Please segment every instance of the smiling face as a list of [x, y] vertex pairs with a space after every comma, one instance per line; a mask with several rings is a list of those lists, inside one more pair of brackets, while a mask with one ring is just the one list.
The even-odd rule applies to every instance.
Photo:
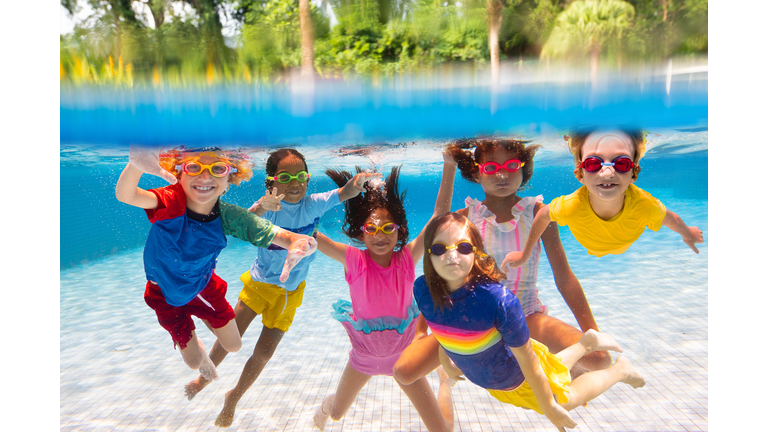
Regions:
[[[281, 183], [275, 179], [272, 183], [272, 188], [277, 188], [277, 195], [284, 194], [283, 200], [290, 203], [297, 203], [306, 196], [308, 181], [300, 182], [296, 179], [291, 179], [290, 183]], [[299, 158], [293, 155], [289, 155], [278, 162], [277, 167], [277, 171], [273, 177], [276, 177], [282, 173], [287, 173], [293, 176], [306, 169], [304, 162]]]
[[[590, 200], [594, 199], [605, 202], [623, 201], [625, 191], [634, 182], [632, 170], [624, 173], [616, 171], [612, 166], [604, 166], [594, 174], [581, 169], [583, 177], [579, 181], [586, 186], [590, 194]], [[581, 162], [591, 156], [597, 156], [605, 162], [611, 162], [622, 155], [634, 159], [634, 147], [629, 136], [620, 132], [603, 132], [601, 133], [594, 133], [588, 136], [581, 150]]]
[[[506, 197], [514, 195], [521, 186], [523, 179], [523, 170], [520, 169], [514, 172], [509, 172], [504, 168], [500, 168], [495, 174], [487, 174], [479, 172], [473, 176], [481, 185], [486, 195], [501, 197]], [[477, 163], [495, 162], [501, 166], [511, 159], [520, 159], [518, 153], [499, 147], [483, 155], [482, 160]]]
[[[362, 233], [362, 240], [371, 255], [382, 256], [393, 253], [398, 241], [398, 231], [396, 230], [390, 234], [385, 234], [382, 230], [378, 230], [376, 234], [372, 235]], [[388, 223], [396, 223], [389, 212], [389, 211], [383, 208], [379, 208], [372, 212], [366, 220], [364, 224], [372, 224], [378, 227], [381, 227]]]
[[[437, 256], [431, 253], [428, 254], [435, 272], [444, 279], [448, 288], [451, 292], [455, 291], [467, 282], [468, 276], [473, 266], [475, 259], [475, 253], [465, 254], [459, 253], [457, 249], [449, 249], [444, 254]], [[450, 247], [465, 241], [471, 243], [469, 234], [466, 225], [460, 223], [456, 221], [451, 221], [439, 229], [432, 244], [438, 243], [442, 243]]]
[[[225, 193], [229, 186], [229, 177], [231, 173], [223, 177], [216, 177], [210, 174], [209, 169], [205, 168], [201, 173], [195, 176], [190, 175], [182, 170], [179, 181], [185, 193], [187, 202], [187, 207], [196, 213], [207, 215], [211, 212], [218, 198]], [[203, 165], [210, 165], [216, 162], [222, 162], [221, 158], [211, 155], [202, 155], [187, 159], [183, 162], [192, 161], [196, 161]]]

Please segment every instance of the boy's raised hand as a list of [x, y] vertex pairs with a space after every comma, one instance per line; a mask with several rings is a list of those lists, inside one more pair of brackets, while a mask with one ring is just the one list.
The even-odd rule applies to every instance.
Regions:
[[277, 188], [273, 188], [271, 192], [267, 190], [266, 194], [252, 205], [248, 210], [249, 211], [254, 213], [258, 206], [267, 211], [271, 211], [275, 212], [281, 210], [281, 200], [286, 196], [283, 194], [277, 195]]
[[177, 180], [175, 176], [161, 167], [159, 164], [159, 157], [160, 151], [156, 149], [144, 147], [140, 147], [132, 145], [129, 149], [129, 163], [144, 173], [160, 177], [172, 184], [176, 184]]
[[689, 226], [691, 227], [687, 227], [688, 231], [688, 235], [684, 235], [682, 236], [684, 243], [690, 247], [696, 254], [699, 254], [699, 249], [694, 245], [698, 243], [703, 243], [703, 232], [699, 228], [694, 226]]
[[279, 279], [281, 282], [285, 282], [288, 278], [291, 270], [301, 259], [310, 255], [316, 251], [317, 247], [317, 241], [312, 237], [301, 235], [297, 239], [293, 241], [288, 249], [288, 253], [283, 270]]

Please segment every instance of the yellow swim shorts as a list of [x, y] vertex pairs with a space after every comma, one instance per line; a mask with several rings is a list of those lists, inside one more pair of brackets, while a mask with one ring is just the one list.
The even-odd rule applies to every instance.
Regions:
[[302, 281], [295, 291], [288, 291], [276, 285], [251, 280], [250, 271], [245, 271], [240, 278], [244, 285], [239, 295], [239, 299], [246, 305], [255, 312], [262, 315], [262, 322], [264, 326], [287, 332], [293, 321], [297, 309], [302, 303], [306, 281]]
[[[550, 353], [547, 347], [535, 340], [531, 339], [532, 347], [537, 357], [548, 380], [550, 388], [556, 399], [558, 404], [567, 403], [569, 391], [568, 386], [571, 382], [570, 374], [567, 368], [562, 362], [559, 356]], [[543, 415], [541, 408], [528, 382], [527, 381], [513, 390], [496, 390], [488, 389], [489, 393], [501, 402], [510, 404], [527, 409], [531, 409]]]

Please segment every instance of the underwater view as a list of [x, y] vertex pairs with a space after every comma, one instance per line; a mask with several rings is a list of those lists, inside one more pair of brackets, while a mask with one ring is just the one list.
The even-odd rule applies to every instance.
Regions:
[[[115, 188], [129, 159], [129, 146], [105, 135], [84, 137], [65, 124], [65, 116], [77, 117], [63, 107], [60, 153], [61, 206], [60, 299], [60, 428], [64, 431], [124, 431], [219, 430], [226, 393], [238, 385], [238, 380], [262, 333], [259, 313], [242, 337], [242, 348], [217, 365], [218, 379], [190, 397], [189, 385], [200, 373], [185, 365], [169, 334], [141, 296], [147, 281], [143, 256], [151, 225], [145, 211], [117, 200]], [[708, 431], [708, 133], [705, 119], [691, 118], [688, 124], [643, 128], [647, 147], [634, 185], [650, 194], [688, 225], [702, 231], [696, 254], [675, 231], [662, 225], [658, 231], [648, 229], [622, 253], [598, 257], [588, 252], [568, 226], [559, 226], [559, 236], [569, 267], [579, 282], [601, 333], [611, 334], [645, 384], [638, 388], [620, 382], [587, 403], [568, 412], [581, 431]], [[332, 308], [339, 299], [354, 302], [342, 263], [318, 249], [307, 275], [303, 299], [272, 357], [238, 403], [228, 430], [315, 431], [317, 413], [334, 405], [325, 398], [336, 391], [350, 356], [350, 338]], [[443, 150], [456, 139], [473, 136], [470, 125], [454, 129], [452, 138], [429, 130], [417, 138], [406, 126], [374, 133], [382, 139], [331, 139], [333, 123], [320, 132], [316, 142], [291, 142], [294, 132], [272, 127], [259, 146], [246, 129], [208, 144], [236, 150], [253, 162], [253, 178], [229, 188], [220, 200], [247, 209], [266, 194], [267, 158], [279, 148], [294, 148], [303, 155], [311, 180], [306, 183], [306, 196], [340, 188], [326, 173], [327, 169], [374, 172], [389, 176], [393, 167], [401, 167], [398, 185], [412, 241], [432, 217], [444, 167]], [[543, 205], [579, 189], [564, 125], [572, 113], [553, 121], [558, 127], [525, 124], [511, 132], [505, 125], [493, 138], [512, 138], [541, 146], [527, 164], [532, 173], [517, 197], [541, 197]], [[326, 431], [416, 431], [428, 429], [411, 402], [393, 377], [378, 374], [369, 379], [339, 421], [323, 423]], [[451, 386], [454, 431], [553, 430], [554, 426], [544, 415], [504, 403], [468, 379]], [[259, 252], [256, 246], [229, 235], [215, 265], [215, 273], [228, 284], [225, 300], [235, 308], [244, 285], [239, 278], [250, 269]], [[543, 246], [535, 285], [546, 314], [578, 329], [580, 325], [556, 284], [547, 250]], [[345, 205], [334, 205], [326, 211], [314, 226], [334, 244], [366, 248], [344, 234]], [[490, 190], [455, 173], [450, 211], [467, 208], [470, 198], [483, 201]], [[165, 149], [206, 144], [175, 139], [190, 132], [176, 129], [174, 137], [144, 143]], [[197, 334], [208, 352], [217, 340], [200, 319], [194, 318]], [[143, 190], [168, 186], [168, 181], [145, 173], [137, 184]], [[443, 378], [434, 370], [425, 377], [434, 394], [441, 394]], [[424, 274], [423, 259], [415, 259], [415, 279]], [[370, 116], [358, 128], [369, 133], [375, 122]], [[495, 170], [499, 178], [516, 173], [506, 167]], [[201, 178], [215, 172], [203, 166]], [[125, 136], [141, 132], [126, 130], [115, 135]], [[449, 115], [460, 111], [449, 103]], [[444, 256], [462, 257], [458, 250]], [[626, 111], [613, 112], [619, 119]]]

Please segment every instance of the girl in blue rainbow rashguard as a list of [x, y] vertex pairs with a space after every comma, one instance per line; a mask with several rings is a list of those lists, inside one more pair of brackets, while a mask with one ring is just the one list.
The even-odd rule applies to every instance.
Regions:
[[[274, 353], [284, 334], [289, 330], [296, 312], [302, 301], [310, 265], [315, 257], [311, 256], [297, 264], [286, 280], [280, 279], [282, 263], [289, 252], [280, 246], [271, 246], [267, 249], [257, 249], [257, 256], [250, 269], [242, 274], [240, 278], [244, 285], [234, 312], [240, 335], [244, 334], [256, 315], [262, 315], [262, 331], [251, 356], [246, 363], [235, 388], [226, 394], [224, 406], [215, 422], [218, 427], [229, 427], [233, 421], [237, 403], [256, 380]], [[365, 182], [374, 177], [381, 177], [381, 173], [358, 173], [341, 187], [322, 193], [306, 194], [311, 175], [303, 155], [295, 149], [281, 149], [271, 153], [266, 163], [266, 194], [248, 210], [289, 232], [316, 237], [321, 216], [335, 206], [357, 195], [363, 190]], [[185, 393], [190, 400], [210, 382], [202, 375], [185, 386]], [[228, 353], [220, 343], [215, 343], [209, 356], [217, 367]]]
[[427, 255], [424, 260], [424, 275], [414, 283], [414, 297], [427, 323], [440, 344], [440, 362], [450, 377], [458, 380], [463, 373], [471, 382], [488, 390], [490, 394], [502, 402], [533, 410], [544, 415], [561, 430], [577, 426], [567, 411], [593, 399], [620, 381], [637, 388], [646, 382], [623, 355], [608, 369], [584, 373], [571, 382], [569, 370], [584, 355], [597, 350], [622, 351], [611, 336], [589, 329], [577, 343], [553, 355], [545, 346], [530, 338], [524, 314], [516, 296], [498, 281], [503, 277], [491, 256], [485, 254], [481, 235], [475, 226], [465, 217], [457, 213], [446, 213], [431, 221], [426, 228], [424, 238]]

